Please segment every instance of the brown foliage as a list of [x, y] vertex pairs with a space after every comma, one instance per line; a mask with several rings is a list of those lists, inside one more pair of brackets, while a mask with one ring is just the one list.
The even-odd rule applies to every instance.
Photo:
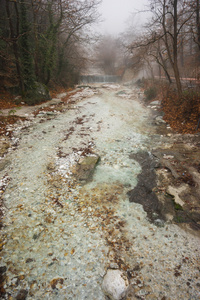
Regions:
[[11, 108], [16, 107], [15, 101], [14, 100], [14, 96], [10, 93], [2, 88], [1, 90], [0, 88], [0, 110], [3, 109], [7, 109]]
[[167, 96], [165, 96], [162, 102], [162, 108], [165, 114], [164, 118], [166, 122], [170, 124], [171, 127], [179, 133], [186, 133], [184, 134], [199, 132], [200, 128], [197, 129], [198, 119], [199, 121], [200, 115], [200, 93], [192, 91], [183, 93], [183, 98], [179, 99], [176, 93], [171, 91], [170, 91]]

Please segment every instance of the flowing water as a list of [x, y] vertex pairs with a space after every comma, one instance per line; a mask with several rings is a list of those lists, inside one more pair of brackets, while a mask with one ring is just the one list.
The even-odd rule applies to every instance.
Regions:
[[[149, 222], [141, 205], [129, 202], [127, 192], [136, 186], [141, 167], [137, 162], [130, 158], [130, 154], [143, 150], [150, 152], [167, 142], [167, 138], [157, 134], [151, 120], [150, 112], [140, 103], [137, 89], [110, 85], [95, 87], [89, 96], [78, 101], [79, 94], [76, 95], [76, 105], [44, 122], [40, 116], [35, 119], [25, 131], [16, 130], [14, 139], [18, 139], [18, 147], [8, 154], [11, 164], [2, 175], [11, 178], [3, 196], [5, 205], [4, 227], [2, 231], [4, 239], [1, 253], [1, 266], [7, 268], [4, 286], [7, 299], [45, 299], [78, 299], [100, 300], [106, 299], [101, 287], [103, 278], [108, 268], [119, 268], [129, 275], [132, 291], [129, 299], [200, 299], [199, 263], [198, 259], [199, 239], [188, 234], [175, 225], [166, 223], [163, 227], [157, 227]], [[79, 182], [73, 174], [74, 167], [83, 155], [97, 153], [101, 159], [96, 169], [92, 180], [86, 183]]]

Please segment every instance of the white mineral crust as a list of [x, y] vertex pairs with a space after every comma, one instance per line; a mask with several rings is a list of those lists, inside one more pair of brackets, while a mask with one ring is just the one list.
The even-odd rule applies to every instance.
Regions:
[[106, 274], [103, 280], [102, 287], [104, 292], [110, 299], [114, 300], [118, 300], [122, 299], [125, 295], [128, 287], [129, 285], [128, 280], [121, 270], [113, 270], [109, 269]]

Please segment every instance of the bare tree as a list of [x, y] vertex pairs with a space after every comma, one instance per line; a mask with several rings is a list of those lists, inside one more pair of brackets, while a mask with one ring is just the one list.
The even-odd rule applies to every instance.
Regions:
[[[193, 18], [195, 11], [193, 7], [189, 6], [189, 1], [167, 0], [152, 0], [150, 4], [150, 8], [153, 16], [151, 21], [146, 27], [147, 31], [145, 36], [146, 40], [143, 38], [136, 42], [132, 44], [130, 48], [133, 49], [136, 47], [145, 47], [148, 49], [147, 53], [155, 58], [159, 65], [163, 68], [166, 75], [169, 81], [171, 81], [171, 78], [167, 68], [167, 64], [169, 63], [174, 75], [177, 88], [178, 95], [181, 99], [182, 93], [182, 87], [180, 75], [179, 56], [180, 51], [183, 51], [183, 41], [189, 33], [189, 29], [190, 23]], [[183, 58], [183, 52], [182, 55]]]

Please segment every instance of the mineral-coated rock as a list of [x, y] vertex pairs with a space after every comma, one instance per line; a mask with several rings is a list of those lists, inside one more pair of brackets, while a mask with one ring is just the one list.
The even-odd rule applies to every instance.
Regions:
[[123, 274], [123, 272], [119, 270], [115, 270], [109, 269], [103, 280], [102, 287], [104, 292], [110, 299], [114, 300], [118, 300], [122, 299], [125, 295], [129, 284], [127, 277]]
[[94, 172], [95, 167], [99, 160], [99, 156], [97, 154], [94, 154], [87, 156], [80, 159], [77, 165], [76, 165], [74, 170], [72, 170], [73, 174], [75, 175], [78, 180], [82, 181], [86, 181], [90, 180]]

